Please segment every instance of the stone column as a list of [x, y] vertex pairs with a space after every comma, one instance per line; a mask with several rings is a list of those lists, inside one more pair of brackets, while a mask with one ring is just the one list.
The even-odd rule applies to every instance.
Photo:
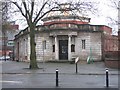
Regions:
[[55, 38], [55, 59], [58, 60], [59, 59], [58, 54], [58, 39], [56, 35]]
[[68, 41], [68, 59], [70, 62], [71, 58], [71, 37], [73, 36], [69, 35], [68, 38], [69, 36]]
[[28, 56], [27, 60], [30, 61], [30, 36], [28, 34], [27, 39], [28, 37], [27, 42], [27, 56]]

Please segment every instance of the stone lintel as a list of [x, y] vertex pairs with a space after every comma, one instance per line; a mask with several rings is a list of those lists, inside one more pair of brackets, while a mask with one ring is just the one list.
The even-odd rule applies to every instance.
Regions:
[[66, 35], [77, 36], [77, 32], [65, 32], [61, 31], [59, 32], [52, 32], [51, 31], [50, 36], [59, 36]]

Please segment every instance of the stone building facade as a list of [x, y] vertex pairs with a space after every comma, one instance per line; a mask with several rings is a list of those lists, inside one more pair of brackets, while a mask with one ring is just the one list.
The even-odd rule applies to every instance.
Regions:
[[[60, 30], [53, 30], [49, 31], [45, 30], [43, 31], [39, 31], [42, 29], [38, 29], [37, 31], [36, 29], [36, 39], [35, 37], [36, 43], [36, 48], [37, 60], [43, 60], [43, 57], [46, 60], [70, 60], [73, 58], [71, 57], [75, 57], [79, 56], [82, 60], [84, 59], [85, 61], [90, 54], [91, 53], [94, 58], [100, 60], [101, 60], [102, 54], [102, 44], [101, 39], [102, 35], [101, 31], [82, 31], [82, 32], [78, 30], [73, 29], [73, 30], [66, 29]], [[29, 34], [25, 34], [27, 35], [23, 35], [18, 38], [16, 36], [16, 40], [15, 51], [16, 55], [14, 55], [18, 57], [15, 57], [21, 61], [24, 60], [29, 60], [30, 58], [30, 39]]]
[[[93, 57], [91, 58], [95, 61], [100, 61], [104, 59], [104, 55], [105, 41], [104, 39], [105, 35], [110, 35], [111, 37], [112, 30], [110, 27], [103, 25], [90, 25], [90, 18], [84, 17], [79, 16], [70, 14], [67, 13], [67, 15], [65, 14], [59, 15], [61, 14], [46, 17], [42, 19], [43, 23], [43, 25], [38, 25], [35, 30], [36, 34], [35, 33], [36, 51], [37, 61], [44, 61], [42, 60], [49, 61], [56, 61], [66, 60], [70, 61], [74, 58], [79, 56], [80, 60], [87, 60], [88, 57]], [[18, 33], [15, 37], [15, 60], [24, 61], [29, 61], [30, 59], [30, 45], [29, 28], [26, 28]]]

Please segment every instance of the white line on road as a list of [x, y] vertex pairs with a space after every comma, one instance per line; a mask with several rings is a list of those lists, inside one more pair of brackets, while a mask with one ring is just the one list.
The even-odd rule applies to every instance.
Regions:
[[20, 81], [0, 81], [0, 83], [23, 83]]

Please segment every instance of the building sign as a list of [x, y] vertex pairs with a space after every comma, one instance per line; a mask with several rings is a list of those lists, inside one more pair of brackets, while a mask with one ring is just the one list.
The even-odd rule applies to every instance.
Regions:
[[14, 41], [8, 41], [7, 46], [14, 46]]

